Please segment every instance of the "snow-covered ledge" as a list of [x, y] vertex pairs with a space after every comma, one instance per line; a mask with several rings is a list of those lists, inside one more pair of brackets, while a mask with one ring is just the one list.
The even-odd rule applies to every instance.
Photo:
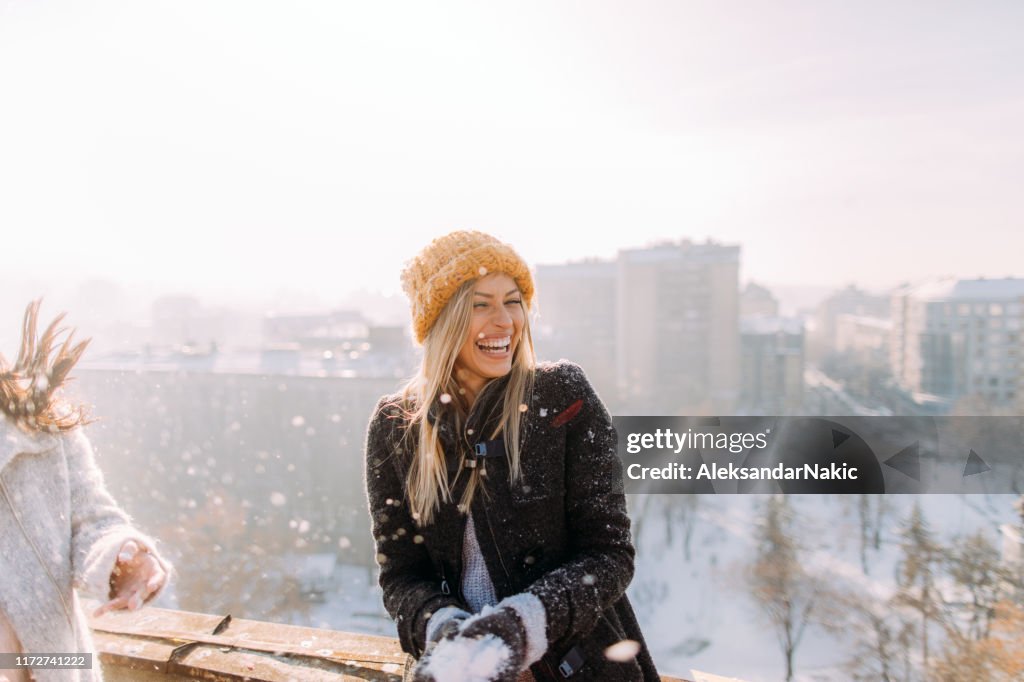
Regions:
[[[213, 615], [148, 607], [136, 612], [117, 611], [90, 621], [105, 679], [109, 682], [162, 682], [198, 679], [231, 681], [314, 680], [401, 682], [407, 659], [394, 638], [278, 624]], [[687, 682], [681, 678], [662, 676], [663, 682]]]

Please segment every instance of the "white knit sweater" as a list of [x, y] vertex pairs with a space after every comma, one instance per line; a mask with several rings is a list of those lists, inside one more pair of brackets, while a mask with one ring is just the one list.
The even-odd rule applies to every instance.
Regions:
[[472, 514], [468, 514], [463, 543], [463, 569], [461, 583], [463, 595], [473, 613], [479, 613], [484, 606], [496, 604], [498, 600], [476, 537], [475, 529]]

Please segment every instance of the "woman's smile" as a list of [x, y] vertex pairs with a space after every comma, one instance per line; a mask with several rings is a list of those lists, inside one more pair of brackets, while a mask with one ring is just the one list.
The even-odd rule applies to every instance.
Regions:
[[492, 359], [501, 359], [510, 354], [510, 349], [512, 338], [510, 335], [505, 334], [498, 336], [485, 336], [476, 342], [477, 346], [484, 355], [488, 356]]

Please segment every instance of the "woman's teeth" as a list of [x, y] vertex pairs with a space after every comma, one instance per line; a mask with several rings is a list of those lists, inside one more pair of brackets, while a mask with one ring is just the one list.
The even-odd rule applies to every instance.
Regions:
[[506, 352], [509, 348], [511, 341], [511, 337], [504, 337], [477, 341], [478, 348], [484, 353], [499, 354]]

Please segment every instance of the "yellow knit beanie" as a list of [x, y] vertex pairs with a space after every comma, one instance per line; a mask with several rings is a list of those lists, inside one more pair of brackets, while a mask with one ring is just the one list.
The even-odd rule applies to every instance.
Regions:
[[529, 308], [534, 292], [533, 278], [526, 263], [510, 246], [487, 234], [477, 231], [457, 231], [435, 239], [406, 264], [401, 276], [402, 287], [412, 304], [413, 331], [418, 342], [423, 342], [444, 307], [463, 283], [491, 273], [502, 272], [513, 278], [521, 291], [525, 306]]

